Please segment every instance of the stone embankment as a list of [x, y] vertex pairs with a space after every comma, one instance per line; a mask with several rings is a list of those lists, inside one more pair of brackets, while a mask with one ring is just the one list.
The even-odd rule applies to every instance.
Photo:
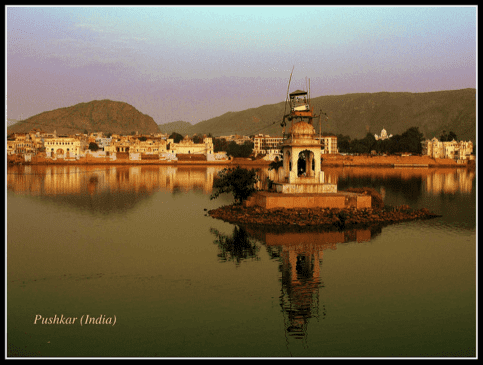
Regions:
[[344, 208], [345, 209], [331, 208], [291, 209], [277, 209], [267, 210], [260, 207], [244, 207], [240, 205], [227, 205], [207, 212], [211, 217], [235, 224], [246, 226], [264, 226], [283, 227], [288, 228], [292, 227], [326, 229], [345, 229], [378, 225], [387, 225], [400, 222], [413, 220], [434, 218], [439, 216], [424, 208], [415, 210], [406, 205], [395, 207], [385, 207], [381, 209], [368, 208], [366, 209]]

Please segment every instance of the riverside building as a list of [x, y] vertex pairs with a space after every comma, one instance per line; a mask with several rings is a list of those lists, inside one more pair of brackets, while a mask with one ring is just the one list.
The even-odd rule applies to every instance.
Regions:
[[449, 159], [453, 159], [459, 161], [471, 160], [475, 158], [472, 154], [473, 150], [473, 143], [470, 141], [462, 141], [458, 142], [454, 140], [452, 141], [441, 142], [435, 137], [430, 140], [426, 140], [422, 142], [422, 154], [428, 156], [432, 158]]

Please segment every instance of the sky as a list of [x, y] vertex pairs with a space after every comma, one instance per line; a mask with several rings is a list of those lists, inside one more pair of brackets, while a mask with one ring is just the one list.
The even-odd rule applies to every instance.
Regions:
[[5, 31], [6, 118], [22, 120], [43, 112], [94, 100], [108, 99], [128, 103], [160, 124], [182, 120], [194, 124], [223, 114], [285, 101], [289, 79], [293, 68], [290, 90], [307, 89], [310, 80], [310, 97], [356, 93], [393, 92], [424, 92], [477, 88], [477, 6], [404, 7], [352, 6], [151, 6], [99, 7], [6, 6]]

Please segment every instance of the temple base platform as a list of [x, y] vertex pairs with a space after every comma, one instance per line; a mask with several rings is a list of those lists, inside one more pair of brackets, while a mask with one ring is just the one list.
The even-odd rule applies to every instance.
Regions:
[[371, 208], [372, 199], [370, 195], [366, 195], [346, 192], [324, 193], [283, 193], [263, 191], [258, 191], [251, 196], [243, 203], [247, 207], [251, 207], [258, 206], [265, 209], [289, 209], [332, 208], [337, 208], [342, 209], [352, 207], [358, 209]]
[[294, 194], [317, 193], [337, 193], [337, 184], [317, 183], [282, 183], [278, 182], [273, 184], [276, 192], [284, 194]]

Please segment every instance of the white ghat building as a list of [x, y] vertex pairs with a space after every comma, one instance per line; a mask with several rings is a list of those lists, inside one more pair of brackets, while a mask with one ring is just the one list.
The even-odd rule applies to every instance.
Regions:
[[46, 155], [46, 157], [51, 158], [78, 158], [81, 153], [81, 141], [76, 138], [72, 137], [55, 137], [51, 138], [45, 139], [44, 144]]
[[443, 142], [439, 141], [436, 137], [430, 140], [426, 140], [422, 142], [422, 154], [428, 156], [432, 158], [445, 158], [459, 160], [472, 160], [475, 156], [472, 155], [473, 149], [473, 143], [470, 141], [462, 141], [458, 142], [454, 140], [452, 141]]
[[213, 142], [211, 137], [203, 137], [203, 143], [194, 143], [187, 134], [179, 143], [174, 143], [173, 139], [168, 139], [168, 149], [167, 151], [173, 154], [203, 154], [208, 157], [208, 155], [212, 155], [214, 152], [214, 147]]

